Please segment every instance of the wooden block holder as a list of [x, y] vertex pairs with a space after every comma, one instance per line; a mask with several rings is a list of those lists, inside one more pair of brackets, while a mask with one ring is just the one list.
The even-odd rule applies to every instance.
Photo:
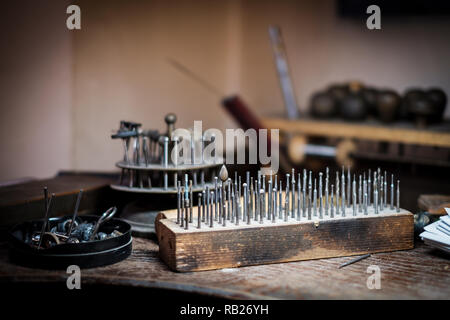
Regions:
[[176, 223], [176, 210], [163, 211], [157, 216], [155, 225], [159, 246], [159, 256], [173, 271], [186, 272], [208, 270], [274, 263], [347, 256], [411, 249], [414, 247], [413, 234], [413, 214], [401, 208], [399, 212], [386, 208], [376, 215], [370, 207], [368, 216], [360, 213], [353, 217], [351, 209], [347, 208], [345, 217], [339, 215], [332, 218], [324, 215], [323, 220], [313, 216], [312, 220], [302, 217], [299, 222], [294, 218], [289, 218], [288, 222], [278, 220], [274, 223], [265, 219], [261, 225], [258, 221], [252, 220], [250, 225], [243, 221], [237, 226], [228, 221], [225, 228], [215, 220], [213, 229], [202, 223], [201, 229], [197, 229], [197, 207], [193, 207], [194, 219], [187, 231]]

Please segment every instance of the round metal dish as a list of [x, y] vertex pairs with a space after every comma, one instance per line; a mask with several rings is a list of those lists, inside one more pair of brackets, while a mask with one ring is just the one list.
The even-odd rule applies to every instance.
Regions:
[[118, 168], [135, 170], [162, 171], [168, 172], [173, 171], [175, 172], [180, 171], [192, 171], [211, 168], [218, 167], [224, 164], [222, 160], [219, 160], [214, 163], [206, 163], [206, 162], [199, 164], [180, 165], [176, 166], [172, 164], [165, 166], [160, 164], [150, 163], [147, 165], [141, 162], [139, 165], [126, 163], [127, 162], [121, 161], [117, 162], [116, 165]]
[[[135, 187], [129, 187], [124, 185], [112, 184], [111, 183], [110, 187], [115, 190], [136, 193], [141, 193], [164, 194], [176, 194], [177, 192], [177, 188], [171, 187], [166, 188], [160, 187], [145, 188]], [[200, 185], [194, 186], [192, 187], [193, 192], [198, 192], [203, 190], [205, 186], [209, 186], [210, 188], [214, 188], [214, 183], [205, 183], [204, 185], [198, 184]]]
[[[117, 237], [101, 240], [78, 243], [65, 243], [46, 249], [39, 249], [27, 243], [33, 232], [41, 230], [43, 220], [37, 220], [25, 222], [17, 225], [11, 229], [8, 236], [10, 260], [14, 263], [25, 266], [34, 268], [53, 269], [65, 269], [71, 265], [76, 265], [82, 268], [90, 268], [112, 264], [124, 260], [131, 254], [132, 248], [131, 225], [122, 220], [113, 218], [101, 225], [99, 232], [111, 233], [114, 229], [123, 233]], [[61, 221], [70, 217], [49, 218], [49, 225], [50, 229]], [[98, 221], [99, 216], [81, 216], [76, 219], [90, 222]]]

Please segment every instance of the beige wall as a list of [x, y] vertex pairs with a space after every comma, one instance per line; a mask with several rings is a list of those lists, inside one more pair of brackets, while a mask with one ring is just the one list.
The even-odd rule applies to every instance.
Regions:
[[72, 167], [71, 150], [72, 139], [71, 134], [71, 100], [72, 54], [70, 34], [65, 26], [67, 1], [28, 1], [18, 0], [2, 4], [0, 23], [0, 37], [2, 44], [0, 58], [0, 181], [24, 177], [47, 177], [55, 174], [58, 170]]
[[[309, 97], [313, 91], [324, 88], [332, 82], [340, 82], [353, 79], [381, 87], [389, 87], [404, 92], [405, 88], [413, 86], [438, 86], [443, 88], [450, 98], [450, 78], [448, 74], [450, 67], [450, 21], [447, 16], [427, 18], [415, 17], [390, 19], [382, 16], [382, 30], [370, 31], [365, 26], [365, 20], [342, 19], [336, 15], [335, 2], [328, 0], [300, 1], [243, 1], [243, 58], [241, 62], [241, 90], [251, 104], [260, 108], [265, 113], [281, 111], [282, 101], [267, 32], [267, 25], [276, 24], [281, 26], [286, 46], [298, 103], [303, 110], [307, 107]], [[450, 117], [450, 107], [446, 106], [446, 116]]]
[[109, 1], [107, 5], [88, 1], [80, 3], [83, 13], [82, 30], [76, 33], [74, 40], [74, 164], [76, 169], [103, 170], [113, 169], [115, 161], [121, 157], [122, 147], [119, 141], [111, 141], [110, 134], [122, 118], [141, 122], [146, 127], [165, 129], [163, 118], [167, 112], [175, 112], [178, 117], [178, 126], [188, 127], [193, 125], [193, 121], [202, 119], [205, 127], [223, 128], [232, 125], [219, 104], [219, 98], [185, 76], [169, 64], [167, 58], [174, 58], [198, 73], [226, 92], [239, 80], [234, 74], [237, 51], [235, 47], [236, 21], [231, 13], [236, 9], [233, 2], [209, 1], [126, 1]]
[[177, 112], [180, 126], [191, 126], [194, 120], [202, 119], [206, 127], [228, 128], [236, 125], [220, 107], [220, 99], [173, 68], [166, 60], [170, 56], [187, 66], [227, 94], [238, 92], [257, 114], [280, 113], [284, 110], [267, 31], [268, 24], [279, 24], [282, 28], [299, 105], [304, 109], [312, 92], [333, 82], [357, 79], [373, 85], [391, 87], [401, 91], [410, 86], [442, 86], [450, 96], [450, 45], [448, 38], [450, 22], [443, 18], [390, 20], [382, 17], [382, 31], [370, 31], [365, 28], [365, 21], [343, 20], [335, 15], [334, 1], [325, 0], [305, 1], [238, 1], [183, 0], [171, 1], [98, 1], [78, 0], [82, 13], [82, 30], [69, 32], [65, 27], [65, 4], [59, 1], [28, 2], [25, 11], [20, 0], [8, 14], [7, 25], [1, 29], [7, 40], [3, 53], [1, 81], [1, 102], [0, 145], [2, 149], [0, 180], [30, 175], [39, 177], [52, 175], [60, 168], [87, 170], [111, 170], [122, 154], [119, 141], [111, 141], [110, 134], [122, 119], [141, 121], [145, 126], [164, 129], [163, 118], [168, 111]]

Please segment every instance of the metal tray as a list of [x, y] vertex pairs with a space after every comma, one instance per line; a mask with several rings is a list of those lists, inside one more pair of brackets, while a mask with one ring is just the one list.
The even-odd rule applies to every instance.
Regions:
[[[71, 265], [76, 265], [82, 268], [90, 268], [108, 265], [124, 260], [131, 254], [132, 248], [131, 225], [120, 219], [113, 218], [101, 225], [99, 231], [110, 233], [114, 230], [120, 231], [122, 235], [108, 239], [77, 243], [65, 243], [46, 249], [38, 249], [26, 242], [27, 237], [31, 237], [32, 232], [41, 229], [43, 220], [38, 220], [23, 222], [13, 227], [8, 234], [9, 252], [9, 257], [12, 262], [20, 265], [34, 268], [51, 269], [65, 269]], [[50, 229], [61, 221], [70, 217], [49, 218], [49, 225]], [[97, 221], [100, 217], [84, 215], [76, 219], [91, 222]]]

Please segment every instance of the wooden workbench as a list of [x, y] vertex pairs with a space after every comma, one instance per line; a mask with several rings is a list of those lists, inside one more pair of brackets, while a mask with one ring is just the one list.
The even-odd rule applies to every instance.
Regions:
[[[114, 265], [100, 268], [81, 270], [81, 286], [108, 285], [147, 288], [151, 290], [167, 289], [190, 294], [198, 294], [222, 298], [239, 299], [450, 299], [450, 260], [438, 252], [420, 243], [412, 250], [376, 254], [355, 264], [339, 269], [339, 265], [351, 259], [347, 257], [256, 266], [200, 272], [182, 273], [173, 273], [158, 257], [158, 245], [151, 240], [135, 238], [133, 244], [133, 253], [128, 259]], [[32, 282], [42, 288], [44, 283], [59, 284], [64, 288], [67, 277], [66, 271], [48, 271], [31, 269], [14, 265], [8, 261], [6, 243], [0, 245], [0, 283], [7, 283], [15, 285]], [[366, 272], [369, 265], [379, 265], [381, 272], [381, 290], [369, 290], [366, 285], [367, 278], [372, 274]]]

